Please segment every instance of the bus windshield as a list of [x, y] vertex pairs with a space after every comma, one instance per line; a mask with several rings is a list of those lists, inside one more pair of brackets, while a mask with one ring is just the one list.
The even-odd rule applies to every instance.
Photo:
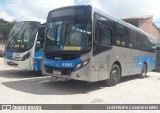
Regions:
[[10, 43], [13, 39], [18, 33], [22, 27], [24, 23], [25, 22], [19, 22], [15, 24], [11, 30], [9, 35], [8, 38], [6, 45], [6, 48], [9, 44], [9, 41]]
[[67, 20], [63, 20], [51, 22], [47, 24], [48, 28], [47, 36], [47, 40], [45, 48], [48, 51], [78, 51], [89, 50], [91, 47], [91, 23], [90, 19], [78, 19], [74, 18], [74, 19]]
[[40, 23], [38, 22], [19, 22], [21, 23], [16, 23], [12, 29], [9, 35], [9, 36], [6, 46], [7, 50], [11, 51], [22, 52], [26, 51], [27, 50], [31, 49], [32, 45], [33, 46], [35, 38], [37, 32], [37, 28]]

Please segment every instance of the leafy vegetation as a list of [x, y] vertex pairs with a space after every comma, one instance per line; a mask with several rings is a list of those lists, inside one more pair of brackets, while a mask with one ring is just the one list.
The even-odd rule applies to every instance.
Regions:
[[10, 32], [10, 31], [15, 23], [17, 21], [12, 21], [14, 22], [7, 22], [0, 25], [0, 42], [4, 43], [4, 41], [5, 43], [7, 39]]

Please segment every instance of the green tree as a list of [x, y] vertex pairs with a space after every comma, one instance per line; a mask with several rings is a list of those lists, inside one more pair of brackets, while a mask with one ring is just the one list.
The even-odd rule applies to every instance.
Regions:
[[0, 34], [0, 41], [4, 40], [3, 39], [3, 36], [1, 32]]
[[5, 42], [7, 39], [10, 32], [10, 31], [15, 23], [17, 21], [15, 21], [11, 22], [5, 23], [0, 26], [0, 40], [3, 42]]

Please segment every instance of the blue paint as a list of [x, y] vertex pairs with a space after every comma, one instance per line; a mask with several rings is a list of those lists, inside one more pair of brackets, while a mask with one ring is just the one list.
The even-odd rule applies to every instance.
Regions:
[[143, 62], [147, 62], [147, 65], [150, 70], [151, 67], [151, 69], [155, 67], [156, 59], [154, 57], [146, 56], [140, 55], [142, 56], [138, 56], [135, 63], [135, 67], [138, 68], [142, 68], [142, 65], [145, 63]]
[[13, 60], [13, 52], [12, 52], [5, 50], [4, 53], [5, 56], [4, 57], [10, 60]]
[[77, 64], [78, 64], [82, 61], [81, 60], [80, 58], [73, 60], [52, 60], [45, 58], [44, 59], [45, 65], [51, 67], [60, 68], [64, 69], [71, 68], [75, 68]]
[[43, 56], [43, 51], [41, 50], [42, 51], [35, 52], [34, 55], [34, 63], [33, 70], [36, 71], [41, 71], [42, 70], [42, 66], [43, 62], [42, 64], [42, 59], [40, 59], [38, 58]]

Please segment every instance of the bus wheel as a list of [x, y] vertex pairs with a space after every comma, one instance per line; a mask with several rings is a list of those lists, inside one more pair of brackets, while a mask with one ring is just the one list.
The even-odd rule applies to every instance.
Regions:
[[110, 74], [110, 78], [106, 81], [106, 85], [109, 86], [113, 86], [117, 85], [120, 81], [120, 77], [121, 79], [120, 75], [121, 71], [120, 73], [120, 69], [118, 65], [114, 65], [111, 70]]
[[146, 64], [143, 64], [141, 74], [140, 73], [140, 78], [146, 78], [147, 74], [147, 68]]

